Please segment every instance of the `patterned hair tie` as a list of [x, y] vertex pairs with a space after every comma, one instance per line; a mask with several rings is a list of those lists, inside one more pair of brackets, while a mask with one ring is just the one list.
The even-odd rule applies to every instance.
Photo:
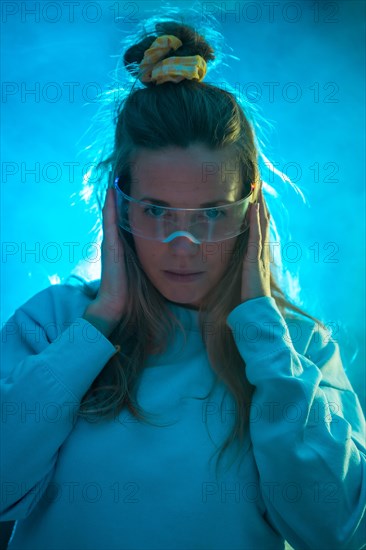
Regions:
[[150, 82], [154, 82], [158, 85], [168, 81], [177, 83], [185, 79], [202, 81], [207, 71], [207, 65], [205, 60], [200, 55], [181, 57], [169, 57], [162, 60], [165, 55], [172, 50], [176, 50], [182, 45], [182, 41], [173, 35], [162, 35], [155, 40], [150, 47], [145, 52], [143, 59], [140, 64], [140, 69], [139, 78], [143, 83]]

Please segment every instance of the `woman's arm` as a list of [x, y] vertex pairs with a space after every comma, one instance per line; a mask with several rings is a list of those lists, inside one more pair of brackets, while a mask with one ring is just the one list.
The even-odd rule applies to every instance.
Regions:
[[1, 424], [1, 460], [0, 465], [1, 493], [0, 518], [2, 522], [27, 517], [44, 492], [52, 476], [60, 447], [73, 429], [78, 408], [83, 395], [115, 351], [114, 347], [101, 332], [82, 317], [85, 304], [80, 290], [57, 284], [39, 293], [15, 312], [1, 330], [1, 375], [0, 388], [2, 409]]
[[[292, 334], [272, 297], [262, 297], [240, 304], [229, 315], [227, 321], [233, 333], [238, 349], [246, 363], [246, 375], [255, 388], [250, 416], [250, 429], [255, 459], [259, 470], [262, 494], [267, 507], [267, 519], [293, 547], [306, 550], [325, 549], [360, 550], [366, 542], [366, 516], [365, 512], [366, 470], [365, 419], [358, 399], [342, 366], [338, 345], [323, 331], [316, 330], [316, 326], [301, 320], [291, 321]], [[246, 338], [246, 327], [251, 329], [251, 338]]]

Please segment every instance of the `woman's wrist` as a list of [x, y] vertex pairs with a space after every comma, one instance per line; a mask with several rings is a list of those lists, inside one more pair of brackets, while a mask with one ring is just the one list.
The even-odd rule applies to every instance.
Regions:
[[111, 317], [99, 304], [92, 302], [86, 309], [81, 317], [86, 320], [96, 328], [106, 337], [110, 335], [119, 323], [120, 318], [115, 317]]

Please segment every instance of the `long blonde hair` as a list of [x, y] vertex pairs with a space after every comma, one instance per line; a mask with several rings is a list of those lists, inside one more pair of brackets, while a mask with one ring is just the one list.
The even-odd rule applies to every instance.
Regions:
[[[103, 175], [111, 171], [122, 178], [125, 192], [129, 193], [131, 181], [131, 163], [141, 148], [155, 150], [172, 146], [184, 148], [198, 142], [213, 150], [230, 149], [242, 168], [244, 193], [249, 191], [251, 182], [259, 181], [258, 154], [254, 124], [248, 119], [240, 103], [232, 92], [209, 83], [184, 80], [178, 84], [168, 82], [162, 85], [137, 85], [118, 105], [115, 118], [114, 146], [110, 154], [98, 163], [98, 169]], [[156, 352], [163, 353], [176, 328], [184, 329], [169, 309], [166, 300], [146, 276], [139, 261], [131, 234], [120, 229], [120, 236], [124, 243], [127, 282], [129, 290], [126, 312], [119, 324], [109, 338], [113, 344], [119, 344], [122, 351], [110, 359], [83, 397], [78, 415], [86, 419], [98, 416], [104, 419], [114, 418], [127, 406], [132, 415], [144, 422], [152, 423], [137, 402], [136, 395], [139, 377], [145, 366], [148, 352], [156, 345]], [[199, 309], [200, 328], [212, 369], [234, 398], [237, 409], [235, 424], [219, 451], [217, 466], [225, 451], [234, 440], [242, 441], [248, 429], [250, 405], [254, 389], [245, 375], [245, 363], [238, 350], [232, 334], [226, 327], [227, 315], [240, 303], [242, 263], [247, 247], [248, 231], [238, 237], [228, 268], [218, 285], [206, 295]], [[157, 36], [164, 34], [174, 34], [184, 43], [173, 55], [200, 55], [208, 62], [215, 60], [214, 50], [194, 28], [175, 20], [155, 22], [155, 32], [145, 34], [136, 44], [132, 44], [124, 54], [124, 65], [133, 75], [145, 52]], [[323, 323], [291, 302], [285, 295], [272, 271], [270, 280], [272, 296], [282, 314], [296, 313], [308, 317], [325, 328]], [[206, 326], [215, 326], [214, 338], [207, 333]], [[101, 186], [97, 191], [102, 195]]]

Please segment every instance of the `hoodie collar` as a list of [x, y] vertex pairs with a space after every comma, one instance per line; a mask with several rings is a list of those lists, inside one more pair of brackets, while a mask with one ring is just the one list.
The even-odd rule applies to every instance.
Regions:
[[166, 300], [167, 305], [168, 307], [180, 321], [186, 330], [200, 332], [199, 323], [199, 311], [195, 309], [190, 308], [180, 304]]

